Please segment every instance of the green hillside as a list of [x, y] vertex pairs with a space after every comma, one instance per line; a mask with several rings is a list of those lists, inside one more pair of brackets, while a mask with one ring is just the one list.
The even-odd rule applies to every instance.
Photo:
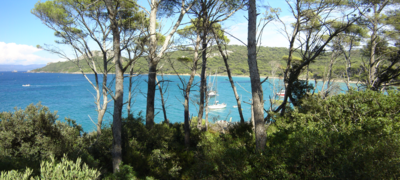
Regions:
[[[281, 76], [283, 71], [278, 66], [285, 66], [286, 62], [281, 58], [288, 54], [288, 49], [281, 47], [260, 47], [258, 54], [258, 65], [260, 74], [264, 76], [271, 75], [271, 70], [277, 67], [276, 76]], [[227, 49], [229, 53], [229, 64], [233, 75], [248, 75], [249, 73], [247, 61], [247, 50], [245, 46], [234, 45], [230, 45]], [[183, 74], [191, 71], [187, 68], [189, 64], [176, 60], [180, 57], [187, 57], [191, 58], [193, 52], [187, 51], [174, 51], [166, 54], [159, 65], [159, 67], [163, 67], [161, 72], [171, 74], [176, 74], [171, 65], [171, 62], [178, 73]], [[33, 72], [73, 73], [80, 72], [76, 62], [67, 61], [65, 62], [61, 62], [53, 63], [41, 68], [33, 70]], [[314, 77], [321, 78], [327, 70], [329, 61], [330, 53], [326, 52], [310, 65], [310, 71]], [[213, 73], [217, 68], [219, 73], [225, 74], [226, 70], [222, 58], [216, 49], [210, 53], [207, 64], [208, 70], [212, 70]], [[345, 62], [343, 58], [339, 58], [334, 66], [334, 77], [341, 77], [345, 69]], [[148, 71], [147, 62], [144, 57], [139, 59], [135, 66], [134, 71], [138, 73], [145, 73]], [[352, 66], [353, 71], [357, 71], [361, 63], [361, 57], [359, 51], [355, 51], [352, 58], [354, 62]], [[92, 72], [84, 61], [80, 61], [82, 67], [85, 72]], [[110, 72], [115, 72], [111, 62], [109, 66]]]

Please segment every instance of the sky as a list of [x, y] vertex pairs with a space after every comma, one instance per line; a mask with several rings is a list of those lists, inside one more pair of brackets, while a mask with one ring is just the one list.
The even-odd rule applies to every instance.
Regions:
[[[54, 54], [52, 54], [41, 49], [37, 49], [35, 45], [39, 45], [43, 46], [44, 44], [55, 45], [55, 41], [54, 32], [43, 24], [40, 19], [30, 13], [31, 10], [37, 2], [36, 0], [24, 0], [20, 1], [12, 0], [2, 0], [0, 3], [0, 22], [1, 26], [0, 31], [0, 64], [15, 64], [19, 65], [40, 64], [45, 64], [51, 62], [65, 61], [66, 60]], [[247, 22], [245, 18], [247, 15], [247, 11], [240, 11], [226, 21], [222, 23], [222, 27], [228, 32], [237, 38], [244, 42], [247, 42]], [[280, 47], [288, 47], [288, 43], [284, 36], [280, 32], [281, 26], [278, 22], [273, 22], [266, 27], [263, 33], [261, 46]], [[282, 9], [282, 18], [290, 19], [287, 15], [285, 0], [277, 0], [261, 1], [257, 1], [258, 5], [269, 5], [272, 7]], [[228, 36], [231, 44], [243, 45], [240, 41]], [[171, 24], [172, 19], [162, 20], [166, 25]], [[139, 3], [146, 7], [147, 0], [140, 0]], [[189, 19], [185, 18], [184, 21]]]

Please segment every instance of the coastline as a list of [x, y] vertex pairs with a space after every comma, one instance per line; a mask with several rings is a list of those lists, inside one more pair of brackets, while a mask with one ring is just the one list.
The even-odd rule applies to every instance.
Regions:
[[[43, 71], [37, 72], [30, 71], [25, 73], [53, 73], [70, 74], [83, 74], [80, 72], [47, 72]], [[268, 77], [268, 79], [282, 79], [283, 81], [283, 77], [279, 77], [265, 76], [260, 76], [260, 80], [261, 78], [262, 80]], [[340, 82], [345, 83], [345, 80], [341, 79], [333, 79], [333, 82]], [[250, 75], [234, 75], [231, 77], [250, 77]], [[178, 74], [181, 76], [190, 76], [190, 74], [186, 73], [182, 74]], [[350, 81], [348, 82], [354, 84], [359, 83], [358, 81]], [[224, 74], [218, 74], [216, 75], [221, 76], [228, 77], [228, 75]], [[176, 74], [172, 74], [165, 73], [161, 75], [178, 75]], [[318, 82], [322, 82], [324, 80], [320, 79], [317, 79]], [[87, 74], [95, 74], [92, 72], [87, 72], [89, 73], [84, 73]], [[314, 81], [314, 79], [309, 79], [309, 81]], [[194, 76], [196, 76], [200, 77], [201, 76], [197, 74]], [[114, 73], [107, 73], [110, 74], [116, 74]], [[128, 73], [123, 73], [126, 74], [130, 74]], [[299, 79], [302, 80], [306, 80], [304, 79]], [[160, 75], [162, 74], [157, 74]]]

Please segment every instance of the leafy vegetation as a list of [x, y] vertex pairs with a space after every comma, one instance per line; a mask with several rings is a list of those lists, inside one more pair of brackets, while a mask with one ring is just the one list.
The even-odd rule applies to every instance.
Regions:
[[[43, 174], [43, 162], [50, 160], [49, 165], [59, 161], [63, 164], [62, 168], [70, 166], [68, 173], [80, 172], [80, 168], [71, 168], [80, 164], [79, 157], [84, 164], [81, 171], [95, 173], [95, 169], [101, 172], [100, 179], [190, 179], [194, 177], [201, 179], [374, 179], [397, 179], [400, 175], [400, 144], [399, 139], [400, 131], [400, 92], [390, 91], [387, 95], [369, 90], [363, 92], [353, 91], [323, 99], [319, 96], [304, 96], [301, 101], [301, 105], [287, 112], [285, 116], [273, 115], [274, 123], [268, 126], [267, 148], [261, 153], [256, 153], [252, 125], [247, 123], [229, 126], [228, 131], [214, 131], [212, 127], [206, 132], [196, 129], [196, 118], [192, 122], [190, 148], [185, 147], [183, 125], [179, 123], [171, 124], [167, 123], [157, 124], [151, 129], [147, 129], [140, 114], [136, 117], [129, 116], [123, 120], [123, 165], [118, 173], [112, 173], [110, 149], [112, 136], [111, 127], [104, 127], [99, 140], [94, 133], [79, 135], [80, 128], [70, 120], [70, 124], [56, 121], [55, 113], [50, 113], [47, 108], [40, 105], [27, 107], [25, 111], [19, 110], [13, 113], [5, 112], [1, 113], [0, 132], [3, 138], [0, 142], [1, 156], [0, 166], [3, 176], [24, 177], [16, 171], [24, 172], [28, 164], [27, 173], [34, 172], [32, 176]], [[25, 128], [33, 138], [27, 144], [22, 142], [23, 134], [17, 134]], [[28, 147], [37, 153], [21, 153]], [[34, 126], [33, 122], [42, 122], [30, 130], [28, 126]], [[15, 146], [9, 146], [12, 138]], [[45, 133], [47, 129], [52, 129], [51, 133]], [[66, 157], [74, 161], [67, 163]], [[54, 159], [50, 158], [50, 154], [55, 154]], [[57, 168], [47, 172], [56, 172]], [[48, 149], [42, 146], [47, 143]], [[9, 130], [14, 129], [14, 134]], [[42, 167], [38, 166], [42, 161]]]
[[36, 180], [43, 179], [66, 179], [70, 180], [75, 179], [97, 179], [100, 175], [99, 171], [91, 169], [90, 170], [86, 164], [81, 165], [81, 159], [79, 158], [74, 162], [67, 159], [66, 157], [62, 158], [60, 163], [57, 163], [54, 158], [54, 156], [50, 156], [51, 161], [42, 161], [40, 171], [40, 176], [36, 176], [35, 178], [31, 177], [32, 173], [32, 169], [27, 168], [24, 173], [14, 170], [6, 172], [1, 172], [0, 179], [11, 180], [29, 180], [29, 176], [31, 180], [38, 179]]
[[[228, 18], [245, 4], [234, 1], [215, 1], [187, 2], [151, 1], [151, 12], [148, 19], [136, 4], [126, 0], [116, 1], [107, 0], [94, 2], [59, 0], [37, 4], [32, 12], [55, 31], [55, 36], [62, 39], [56, 43], [71, 45], [82, 56], [76, 60], [51, 64], [35, 72], [94, 72], [99, 71], [116, 73], [114, 100], [113, 125], [102, 129], [98, 125], [98, 135], [82, 133], [82, 128], [69, 118], [63, 123], [56, 121], [57, 116], [41, 105], [27, 107], [26, 111], [5, 112], [0, 114], [0, 167], [3, 172], [1, 177], [12, 176], [22, 178], [39, 175], [44, 178], [52, 178], [57, 174], [69, 178], [96, 178], [101, 174], [102, 179], [190, 179], [194, 177], [202, 179], [399, 179], [399, 121], [400, 93], [388, 91], [391, 85], [399, 85], [400, 69], [399, 62], [398, 11], [393, 8], [399, 5], [399, 1], [359, 1], [303, 0], [287, 1], [294, 22], [290, 22], [291, 28], [286, 27], [287, 23], [276, 9], [270, 9], [263, 13], [257, 12], [256, 0], [248, 1], [248, 47], [232, 45], [227, 47], [232, 75], [250, 75], [252, 87], [252, 123], [231, 124], [227, 127], [211, 128], [201, 129], [206, 84], [205, 70], [217, 70], [221, 74], [225, 74], [227, 70], [216, 48], [212, 46], [209, 28], [222, 17]], [[192, 72], [191, 80], [197, 67], [201, 67], [197, 62], [197, 53], [202, 54], [201, 89], [198, 118], [189, 122], [188, 113], [185, 117], [185, 125], [168, 123], [154, 124], [154, 105], [157, 73], [184, 74]], [[129, 67], [131, 76], [134, 72], [148, 74], [146, 124], [141, 116], [122, 118], [124, 74]], [[268, 22], [274, 19], [282, 23], [290, 48], [277, 48], [256, 47], [256, 19], [261, 13]], [[278, 107], [267, 112], [272, 121], [264, 119], [263, 93], [260, 87], [260, 75], [282, 77], [285, 84], [285, 96]], [[202, 24], [197, 24], [196, 39], [202, 39], [202, 48], [198, 51], [199, 40], [191, 48], [184, 44], [175, 44], [178, 50], [166, 49], [186, 12], [194, 13]], [[359, 92], [351, 90], [345, 95], [330, 96], [335, 89], [331, 81], [343, 77], [349, 90], [349, 80], [360, 80], [367, 91]], [[179, 19], [165, 38], [156, 35], [157, 21], [161, 15], [171, 16], [182, 5]], [[319, 95], [308, 94], [312, 88], [304, 78], [322, 78], [326, 87]], [[92, 54], [85, 37], [91, 37], [102, 48], [103, 70], [99, 66], [102, 58], [85, 55]], [[221, 32], [216, 32], [215, 42], [230, 41]], [[94, 27], [101, 27], [103, 33], [102, 44], [94, 38], [99, 31]], [[333, 9], [342, 11], [342, 17], [333, 17], [331, 13]], [[46, 48], [51, 52], [62, 55], [59, 50]], [[112, 51], [106, 44], [111, 43], [110, 32], [112, 32]], [[182, 29], [177, 32], [183, 37], [186, 30]], [[354, 50], [361, 44], [366, 44], [361, 50]], [[82, 57], [91, 60], [81, 64]], [[70, 18], [79, 16], [81, 20], [75, 21]], [[126, 54], [130, 58], [120, 58], [121, 54]], [[185, 93], [190, 93], [190, 82]], [[92, 17], [93, 23], [84, 23]], [[89, 31], [76, 28], [85, 26]], [[108, 96], [104, 90], [103, 101]], [[25, 173], [16, 172], [26, 168]], [[94, 30], [86, 25], [93, 24]], [[197, 120], [199, 129], [194, 128]], [[84, 26], [75, 23], [83, 21]], [[67, 157], [77, 162], [67, 161]], [[81, 168], [81, 160], [86, 163]], [[387, 95], [376, 91], [388, 92]]]

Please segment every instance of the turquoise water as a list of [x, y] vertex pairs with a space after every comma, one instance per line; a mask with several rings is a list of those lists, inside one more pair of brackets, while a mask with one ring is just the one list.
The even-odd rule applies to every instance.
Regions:
[[[95, 92], [83, 75], [79, 74], [45, 73], [22, 73], [0, 72], [0, 112], [7, 111], [14, 111], [14, 107], [16, 107], [24, 109], [28, 104], [40, 102], [52, 111], [57, 111], [60, 121], [67, 117], [76, 120], [78, 124], [81, 124], [85, 131], [94, 131], [95, 125], [90, 121], [89, 116], [94, 120], [97, 118], [94, 101]], [[164, 86], [168, 86], [164, 96], [167, 100], [166, 104], [167, 108], [167, 118], [172, 122], [184, 122], [183, 102], [182, 85], [180, 79], [175, 75], [165, 75], [162, 77], [158, 75], [158, 80], [166, 80]], [[223, 109], [210, 111], [209, 116], [210, 121], [223, 119], [230, 120], [232, 117], [232, 122], [239, 121], [239, 115], [237, 111], [235, 97], [227, 76], [218, 76], [218, 93], [217, 100], [221, 103], [226, 103], [227, 107]], [[141, 112], [143, 116], [145, 115], [147, 86], [147, 75], [143, 75], [135, 78], [136, 91], [134, 97], [134, 103], [131, 110], [135, 115]], [[242, 101], [249, 102], [251, 96], [250, 79], [247, 77], [234, 77], [237, 87], [238, 94], [241, 96]], [[263, 84], [265, 102], [269, 102], [269, 96], [273, 96], [272, 85], [274, 82], [278, 87], [278, 93], [282, 85], [282, 81], [278, 79], [270, 79]], [[157, 115], [154, 120], [158, 123], [163, 120], [159, 91], [156, 91], [156, 99], [155, 106]], [[112, 120], [113, 102], [111, 102], [104, 118], [104, 124], [109, 124]], [[251, 116], [250, 105], [242, 102], [242, 107], [245, 120], [249, 120]], [[190, 114], [197, 117], [198, 107], [192, 103], [190, 105]], [[196, 86], [191, 93], [191, 98], [194, 99], [198, 98], [198, 87]], [[124, 81], [125, 89], [124, 99], [127, 99], [128, 91], [128, 79]], [[199, 84], [199, 77], [196, 77], [194, 83]], [[94, 75], [87, 75], [92, 80], [94, 80]], [[23, 87], [22, 84], [30, 84], [30, 87]], [[269, 109], [269, 103], [265, 103], [265, 108]], [[126, 116], [126, 105], [122, 115]], [[210, 103], [214, 103], [214, 98], [210, 98]], [[181, 76], [186, 80], [190, 76]]]

